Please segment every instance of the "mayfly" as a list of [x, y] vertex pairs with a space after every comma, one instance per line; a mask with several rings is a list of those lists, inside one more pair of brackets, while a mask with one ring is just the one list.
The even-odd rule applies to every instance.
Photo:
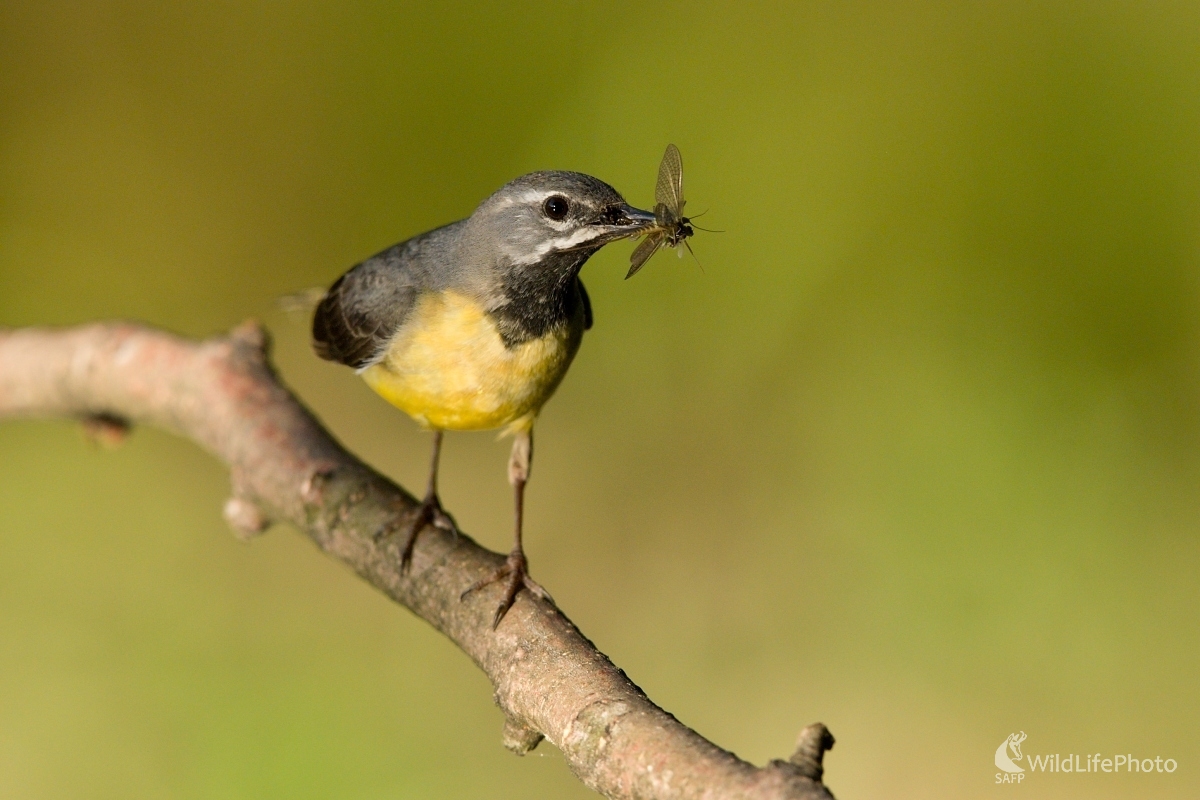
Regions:
[[656, 224], [633, 252], [630, 259], [631, 266], [625, 278], [633, 277], [661, 246], [678, 247], [682, 244], [691, 252], [690, 246], [685, 240], [695, 234], [690, 219], [682, 214], [685, 204], [682, 186], [682, 162], [680, 152], [674, 144], [668, 144], [660, 165], [655, 195], [656, 204], [655, 208]]

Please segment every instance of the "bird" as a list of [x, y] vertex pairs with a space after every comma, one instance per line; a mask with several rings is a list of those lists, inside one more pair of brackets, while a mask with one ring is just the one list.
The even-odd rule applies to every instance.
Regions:
[[409, 569], [417, 536], [428, 524], [457, 534], [457, 526], [440, 502], [436, 485], [444, 431], [501, 429], [514, 437], [507, 472], [514, 494], [514, 544], [503, 565], [462, 592], [462, 598], [498, 582], [503, 590], [491, 624], [496, 629], [523, 589], [547, 601], [550, 595], [530, 577], [522, 542], [524, 492], [531, 470], [534, 419], [561, 382], [593, 320], [591, 303], [578, 273], [591, 256], [608, 243], [642, 235], [658, 224], [656, 214], [630, 206], [612, 186], [588, 174], [566, 171], [538, 171], [513, 179], [484, 200], [469, 217], [409, 238], [352, 267], [329, 287], [317, 305], [312, 320], [312, 345], [318, 357], [353, 367], [377, 394], [434, 433], [427, 491], [417, 510], [391, 532], [405, 532], [401, 555], [402, 570]]

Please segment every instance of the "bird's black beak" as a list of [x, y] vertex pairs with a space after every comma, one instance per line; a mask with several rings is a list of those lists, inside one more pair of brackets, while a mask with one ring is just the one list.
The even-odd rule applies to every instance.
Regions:
[[603, 210], [592, 223], [596, 228], [600, 229], [600, 234], [591, 243], [607, 243], [615, 240], [639, 236], [658, 223], [655, 214], [623, 203], [610, 206]]

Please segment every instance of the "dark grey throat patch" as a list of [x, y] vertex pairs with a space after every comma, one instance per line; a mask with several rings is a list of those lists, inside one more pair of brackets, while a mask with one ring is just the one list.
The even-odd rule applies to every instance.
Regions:
[[586, 302], [578, 277], [579, 271], [591, 255], [600, 248], [553, 253], [533, 265], [508, 265], [503, 269], [502, 289], [506, 302], [490, 312], [506, 347], [511, 348], [533, 339], [541, 338], [554, 330], [569, 325], [572, 321], [589, 315], [580, 313], [580, 307]]

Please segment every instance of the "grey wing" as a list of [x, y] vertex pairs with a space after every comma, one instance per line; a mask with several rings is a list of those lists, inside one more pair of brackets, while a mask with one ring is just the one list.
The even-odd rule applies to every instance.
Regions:
[[361, 369], [377, 362], [383, 355], [389, 342], [407, 318], [421, 293], [447, 288], [455, 278], [455, 248], [464, 219], [406, 240], [360, 263], [338, 279], [320, 301], [314, 314], [312, 330], [314, 350], [321, 358], [342, 363]]
[[402, 243], [356, 266], [339, 278], [325, 294], [315, 310], [312, 327], [313, 347], [319, 357], [358, 368], [369, 366], [381, 357], [389, 341], [411, 311], [418, 293], [405, 262], [405, 247], [407, 243]]
[[582, 280], [577, 277], [576, 279], [579, 292], [580, 299], [583, 306], [584, 316], [584, 331], [589, 330], [593, 327], [594, 321], [593, 309], [587, 292]]
[[655, 195], [656, 202], [664, 204], [678, 216], [682, 211], [684, 204], [682, 185], [682, 161], [680, 152], [674, 144], [668, 144], [660, 165]]

